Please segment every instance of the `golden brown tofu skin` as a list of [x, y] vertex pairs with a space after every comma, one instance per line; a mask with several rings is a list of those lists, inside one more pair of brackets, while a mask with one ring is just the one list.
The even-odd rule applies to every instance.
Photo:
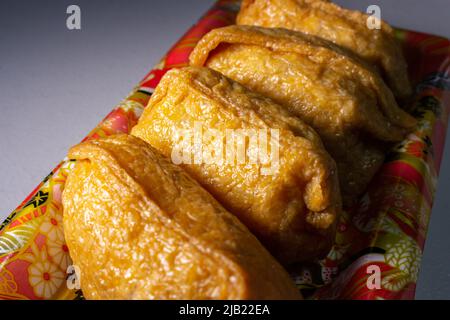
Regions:
[[[222, 135], [216, 140], [202, 138], [202, 150], [222, 150], [223, 162], [184, 161], [180, 165], [250, 229], [278, 260], [287, 265], [294, 262], [312, 260], [327, 254], [334, 239], [336, 221], [341, 209], [341, 202], [335, 163], [325, 150], [315, 131], [269, 99], [251, 92], [232, 80], [208, 68], [187, 67], [170, 71], [165, 75], [156, 89], [137, 125], [133, 128], [132, 133], [148, 142], [168, 157], [172, 157], [179, 144], [179, 132], [188, 131], [200, 123], [203, 130], [214, 129]], [[272, 130], [278, 131], [278, 155], [265, 163], [252, 161], [247, 157], [242, 161], [228, 157], [228, 148], [240, 145], [247, 156], [259, 148], [263, 151], [264, 143], [254, 148], [247, 142], [239, 141], [238, 133], [246, 130], [267, 133], [268, 156], [272, 154]], [[278, 164], [278, 169], [267, 172], [274, 164]], [[223, 145], [217, 144], [218, 139]]]
[[383, 162], [384, 156], [383, 143], [400, 141], [416, 124], [416, 120], [398, 106], [392, 93], [379, 76], [358, 59], [351, 56], [330, 42], [316, 37], [284, 29], [276, 29], [251, 26], [231, 26], [213, 30], [202, 38], [190, 56], [190, 63], [195, 66], [206, 66], [218, 71], [254, 91], [271, 98], [314, 128], [321, 137], [325, 147], [337, 163], [344, 203], [349, 204], [362, 192]]
[[353, 52], [377, 68], [397, 97], [404, 99], [411, 95], [412, 91], [407, 71], [407, 65], [400, 46], [395, 37], [394, 30], [386, 23], [380, 20], [380, 29], [368, 29], [367, 22], [369, 16], [358, 11], [344, 9], [329, 1], [315, 0], [243, 0], [236, 22], [240, 25], [253, 25], [265, 27], [285, 28], [317, 36], [333, 42]]
[[64, 230], [71, 257], [80, 270], [81, 288], [86, 299], [301, 299], [300, 295], [287, 273], [238, 219], [227, 211], [206, 191], [180, 168], [173, 164], [141, 139], [127, 135], [118, 135], [77, 145], [70, 150], [69, 157], [78, 161], [68, 178], [63, 195], [64, 217]]

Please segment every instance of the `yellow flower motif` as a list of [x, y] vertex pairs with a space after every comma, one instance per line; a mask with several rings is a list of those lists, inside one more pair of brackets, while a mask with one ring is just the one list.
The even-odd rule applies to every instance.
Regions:
[[49, 240], [55, 241], [59, 240], [64, 241], [63, 225], [62, 220], [62, 211], [52, 206], [49, 210], [40, 226], [40, 232], [45, 235], [46, 235]]
[[54, 263], [58, 265], [62, 270], [66, 270], [68, 266], [72, 263], [69, 254], [68, 248], [65, 242], [59, 239], [58, 239], [54, 241], [49, 240], [47, 243], [47, 250], [49, 255]]
[[41, 263], [37, 263], [29, 266], [29, 282], [33, 287], [36, 296], [41, 297], [47, 299], [51, 298], [56, 292], [63, 282], [65, 278], [64, 273], [60, 270], [53, 264], [48, 261]]
[[24, 254], [23, 259], [32, 263], [28, 267], [29, 280], [28, 278], [30, 284], [33, 288], [35, 295], [41, 298], [48, 299], [52, 298], [53, 296], [61, 286], [65, 280], [65, 274], [53, 263], [49, 260], [44, 246], [41, 251], [34, 242], [30, 247], [31, 251]]

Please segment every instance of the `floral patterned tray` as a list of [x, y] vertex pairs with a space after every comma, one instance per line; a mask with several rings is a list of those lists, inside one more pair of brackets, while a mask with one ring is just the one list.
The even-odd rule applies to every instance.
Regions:
[[[442, 156], [450, 106], [450, 42], [446, 39], [410, 31], [398, 30], [397, 34], [405, 49], [410, 68], [410, 75], [416, 88], [414, 98], [410, 104], [412, 112], [419, 121], [417, 128], [406, 139], [391, 150], [385, 163], [372, 182], [368, 190], [355, 207], [346, 211], [339, 222], [335, 245], [325, 260], [316, 263], [296, 266], [292, 272], [293, 279], [306, 296], [315, 299], [408, 299], [413, 298]], [[74, 163], [65, 158], [0, 226], [0, 299], [72, 299], [83, 298], [73, 281], [73, 269], [63, 234], [61, 195], [66, 178]], [[211, 29], [232, 24], [239, 7], [239, 0], [220, 0], [194, 25], [142, 81], [137, 86], [85, 139], [92, 139], [120, 132], [128, 132], [136, 123], [153, 90], [164, 73], [171, 68], [186, 65], [190, 53], [198, 40]], [[374, 287], [368, 285], [374, 269], [381, 273], [380, 283]]]

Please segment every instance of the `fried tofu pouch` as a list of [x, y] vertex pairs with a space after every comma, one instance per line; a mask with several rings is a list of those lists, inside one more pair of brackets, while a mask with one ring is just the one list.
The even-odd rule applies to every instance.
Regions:
[[411, 84], [408, 78], [407, 65], [400, 45], [396, 40], [393, 28], [383, 21], [379, 20], [381, 29], [369, 29], [367, 23], [369, 16], [363, 13], [342, 8], [332, 2], [319, 0], [243, 0], [236, 22], [240, 25], [254, 25], [259, 26], [291, 29], [320, 37], [333, 42], [353, 52], [377, 68], [396, 96], [402, 99], [406, 98], [412, 94]]
[[206, 191], [180, 168], [173, 164], [141, 139], [127, 135], [119, 135], [83, 143], [72, 148], [69, 153], [69, 157], [78, 161], [69, 175], [63, 195], [65, 236], [71, 257], [80, 270], [81, 288], [86, 299], [297, 299], [302, 298], [287, 273], [238, 219], [227, 211]]
[[[179, 162], [180, 147], [187, 139], [180, 140], [180, 133], [192, 132], [198, 125], [205, 132], [201, 141], [191, 138], [187, 154], [196, 156], [195, 144], [200, 144], [203, 149], [200, 153], [218, 155], [215, 161], [196, 161], [194, 156], [179, 164], [229, 210], [237, 216], [257, 237], [279, 261], [286, 265], [294, 262], [311, 260], [327, 254], [334, 239], [336, 221], [341, 209], [341, 202], [335, 163], [325, 150], [315, 131], [269, 99], [251, 92], [232, 80], [208, 68], [187, 67], [169, 71], [158, 85], [137, 125], [132, 130], [132, 134], [145, 140], [165, 155]], [[267, 144], [251, 144], [241, 132], [254, 132], [256, 136], [262, 133], [259, 141], [266, 139]], [[249, 155], [267, 148], [267, 161], [252, 161]], [[231, 155], [230, 150], [236, 150], [241, 146], [246, 159]], [[216, 138], [206, 133], [215, 129]]]
[[387, 143], [400, 141], [415, 124], [416, 120], [403, 110], [399, 108], [393, 95], [379, 76], [366, 67], [358, 58], [354, 58], [331, 43], [316, 37], [284, 29], [276, 29], [251, 26], [230, 26], [211, 31], [202, 38], [190, 56], [190, 63], [195, 66], [207, 66], [220, 72], [254, 91], [272, 98], [315, 129], [321, 137], [325, 147], [337, 163], [344, 203], [349, 204], [363, 191], [384, 160], [385, 151], [383, 146]]

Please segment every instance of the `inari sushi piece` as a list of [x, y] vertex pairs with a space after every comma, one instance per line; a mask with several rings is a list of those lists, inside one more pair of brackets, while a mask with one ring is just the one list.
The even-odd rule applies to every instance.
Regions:
[[70, 150], [69, 157], [78, 161], [69, 175], [63, 196], [65, 236], [71, 257], [80, 270], [81, 288], [86, 299], [301, 299], [300, 295], [287, 273], [238, 219], [222, 207], [214, 198], [186, 173], [141, 139], [128, 135], [117, 135], [77, 145]]
[[396, 40], [393, 28], [383, 21], [377, 20], [381, 28], [368, 28], [368, 22], [369, 16], [363, 13], [342, 8], [332, 2], [320, 0], [243, 0], [236, 22], [240, 25], [253, 25], [265, 27], [284, 28], [302, 32], [320, 37], [333, 42], [353, 52], [378, 69], [380, 73], [398, 98], [403, 99], [411, 95], [412, 91], [407, 71], [407, 65], [400, 45]]
[[379, 76], [369, 68], [358, 58], [347, 54], [330, 42], [311, 36], [285, 29], [275, 29], [250, 26], [231, 26], [213, 30], [202, 38], [190, 56], [191, 64], [197, 66], [207, 66], [220, 72], [250, 89], [271, 98], [285, 107], [315, 129], [321, 137], [325, 147], [337, 163], [344, 203], [349, 205], [356, 196], [364, 191], [368, 183], [383, 162], [385, 153], [383, 145], [402, 140], [415, 124], [415, 119], [399, 108], [392, 93]]
[[335, 163], [325, 150], [315, 131], [269, 99], [251, 92], [232, 80], [208, 68], [187, 67], [170, 71], [165, 75], [156, 89], [137, 125], [133, 128], [132, 133], [146, 141], [185, 169], [231, 212], [237, 216], [259, 239], [279, 261], [286, 265], [294, 262], [312, 260], [326, 255], [334, 239], [336, 219], [341, 209], [341, 203]]

